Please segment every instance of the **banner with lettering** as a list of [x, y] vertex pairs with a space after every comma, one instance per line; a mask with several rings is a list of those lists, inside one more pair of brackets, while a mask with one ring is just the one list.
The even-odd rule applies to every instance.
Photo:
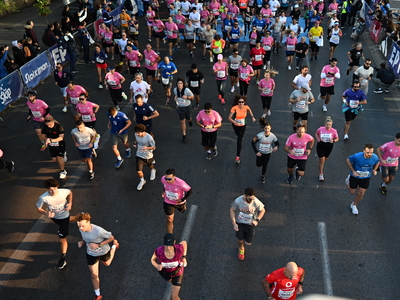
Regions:
[[57, 46], [58, 45], [54, 45], [47, 50], [50, 56], [50, 60], [52, 63], [54, 69], [57, 63], [61, 63], [63, 65], [69, 60], [69, 56], [66, 49], [62, 49]]
[[22, 81], [18, 70], [17, 70], [0, 80], [0, 112], [4, 110], [9, 104], [15, 101], [21, 97], [25, 93], [24, 84]]
[[24, 82], [28, 89], [34, 88], [36, 86], [43, 80], [52, 74], [54, 68], [53, 67], [48, 57], [47, 52], [43, 52], [35, 58], [20, 68], [21, 74]]
[[400, 48], [395, 42], [394, 44], [393, 42], [392, 47], [390, 54], [387, 58], [388, 58], [388, 62], [390, 66], [394, 72], [396, 76], [396, 78], [399, 78], [400, 76]]

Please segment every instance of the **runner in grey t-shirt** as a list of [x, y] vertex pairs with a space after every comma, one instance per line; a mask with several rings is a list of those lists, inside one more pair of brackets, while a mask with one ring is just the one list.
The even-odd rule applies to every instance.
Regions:
[[61, 257], [57, 264], [57, 268], [60, 269], [64, 268], [66, 264], [66, 255], [68, 248], [68, 243], [66, 239], [68, 235], [69, 228], [70, 216], [69, 212], [72, 207], [72, 194], [71, 190], [67, 189], [58, 189], [59, 183], [54, 179], [52, 178], [45, 181], [44, 184], [47, 190], [48, 191], [40, 196], [36, 204], [37, 210], [40, 213], [51, 219], [55, 223], [59, 226], [58, 234], [61, 247]]
[[[94, 300], [101, 300], [99, 274], [99, 260], [106, 266], [109, 266], [112, 262], [116, 251], [119, 247], [119, 244], [112, 234], [101, 227], [93, 224], [91, 224], [91, 215], [87, 213], [81, 213], [76, 216], [77, 225], [82, 236], [82, 240], [77, 243], [79, 248], [86, 244], [87, 248], [87, 252], [86, 256], [89, 269], [91, 273], [92, 282], [95, 294]], [[111, 250], [109, 245], [112, 241], [113, 244]]]
[[300, 90], [295, 90], [292, 92], [288, 101], [293, 107], [293, 130], [296, 131], [296, 127], [299, 119], [302, 118], [302, 124], [305, 125], [306, 132], [307, 130], [308, 111], [309, 111], [308, 105], [315, 101], [313, 94], [311, 93], [311, 89], [307, 83], [303, 83]]
[[233, 227], [236, 232], [236, 236], [238, 239], [239, 250], [238, 251], [238, 259], [243, 261], [245, 257], [244, 252], [245, 252], [244, 245], [246, 242], [246, 245], [251, 245], [254, 234], [254, 229], [259, 223], [260, 219], [264, 216], [265, 212], [264, 205], [260, 200], [255, 197], [255, 192], [253, 188], [245, 188], [245, 194], [235, 199], [231, 206], [230, 211], [230, 215]]
[[137, 190], [141, 190], [146, 182], [144, 178], [143, 167], [145, 165], [149, 167], [151, 171], [150, 172], [150, 180], [154, 180], [156, 177], [155, 161], [153, 157], [153, 152], [155, 149], [155, 142], [152, 136], [146, 132], [146, 126], [143, 124], [137, 124], [134, 128], [136, 141], [133, 146], [137, 148], [136, 159], [137, 173], [140, 179], [140, 181], [137, 187]]

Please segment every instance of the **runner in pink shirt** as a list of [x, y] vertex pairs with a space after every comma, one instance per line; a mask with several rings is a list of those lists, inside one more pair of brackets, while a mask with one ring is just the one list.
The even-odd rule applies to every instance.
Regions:
[[238, 69], [239, 80], [240, 90], [240, 95], [243, 96], [247, 96], [248, 87], [250, 83], [251, 79], [251, 77], [255, 74], [252, 67], [249, 65], [247, 59], [242, 59], [241, 64]]
[[175, 169], [168, 169], [165, 174], [161, 179], [164, 189], [162, 195], [164, 199], [164, 211], [166, 215], [167, 220], [166, 227], [168, 233], [173, 233], [173, 225], [175, 209], [182, 213], [186, 211], [186, 200], [193, 192], [190, 186], [186, 182], [179, 178], [175, 176]]
[[[299, 124], [295, 134], [290, 135], [286, 142], [284, 149], [288, 154], [287, 163], [287, 171], [288, 175], [287, 183], [292, 185], [293, 181], [293, 171], [295, 166], [297, 165], [295, 170], [296, 180], [300, 180], [302, 176], [304, 176], [307, 159], [311, 152], [314, 145], [314, 138], [309, 134], [305, 133], [305, 125]], [[307, 148], [308, 143], [310, 143], [308, 149]]]
[[272, 97], [274, 93], [275, 86], [275, 82], [274, 81], [271, 77], [276, 76], [274, 75], [278, 73], [276, 71], [268, 70], [266, 70], [264, 74], [264, 79], [260, 80], [259, 85], [258, 83], [258, 88], [261, 92], [260, 94], [262, 105], [263, 110], [263, 114], [261, 118], [265, 119], [266, 116], [270, 116], [271, 115], [270, 106], [271, 108]]
[[27, 120], [34, 119], [34, 129], [38, 137], [42, 144], [40, 151], [44, 151], [47, 147], [45, 141], [42, 136], [42, 130], [46, 115], [49, 115], [50, 107], [43, 101], [36, 98], [38, 93], [34, 90], [28, 90], [28, 98], [27, 105], [29, 109], [29, 115]]
[[132, 46], [129, 44], [126, 46], [127, 50], [125, 53], [125, 60], [126, 64], [129, 69], [131, 75], [133, 76], [137, 73], [140, 73], [140, 66], [141, 68], [140, 61], [143, 56], [139, 51], [135, 50], [133, 50]]
[[214, 28], [217, 28], [218, 16], [220, 15], [219, 11], [220, 7], [220, 4], [216, 1], [218, 0], [213, 0], [212, 3], [209, 4], [209, 8], [211, 11], [211, 12], [214, 17]]
[[115, 67], [111, 66], [112, 67], [108, 67], [108, 72], [105, 77], [104, 84], [105, 82], [106, 88], [110, 91], [110, 95], [112, 99], [113, 103], [115, 107], [119, 112], [120, 109], [118, 103], [122, 101], [122, 84], [125, 80], [125, 78], [119, 73], [115, 71]]
[[156, 46], [157, 54], [160, 54], [159, 50], [160, 40], [163, 39], [163, 33], [165, 26], [158, 16], [157, 15], [155, 19], [153, 22], [153, 37], [155, 38], [156, 42]]
[[70, 102], [69, 108], [73, 114], [75, 121], [79, 120], [78, 114], [76, 110], [76, 105], [78, 104], [79, 100], [79, 96], [83, 93], [87, 95], [88, 95], [88, 93], [82, 86], [78, 85], [76, 85], [72, 81], [68, 83], [66, 91], [69, 98]]
[[377, 149], [377, 154], [380, 160], [380, 169], [381, 175], [383, 182], [380, 187], [382, 194], [387, 195], [388, 193], [386, 186], [391, 183], [394, 179], [397, 173], [398, 167], [398, 159], [400, 156], [400, 132], [396, 134], [394, 141], [386, 143]]
[[270, 30], [266, 30], [261, 40], [262, 46], [266, 54], [264, 56], [264, 70], [268, 67], [270, 66], [270, 59], [272, 51], [272, 48], [274, 44], [274, 40], [271, 34]]
[[172, 17], [169, 17], [167, 22], [165, 24], [167, 41], [169, 49], [169, 57], [171, 61], [172, 59], [173, 48], [176, 46], [178, 39], [179, 30], [177, 24], [174, 23]]
[[224, 91], [226, 83], [226, 81], [228, 73], [228, 64], [224, 61], [223, 60], [223, 55], [219, 53], [217, 57], [218, 61], [214, 64], [213, 69], [215, 76], [218, 92], [218, 98], [221, 102], [221, 104], [225, 104], [224, 95]]
[[288, 70], [291, 70], [291, 66], [293, 61], [293, 56], [294, 58], [296, 43], [297, 45], [298, 41], [294, 31], [290, 31], [289, 35], [286, 40], [286, 54], [287, 58], [286, 59], [288, 63]]
[[153, 81], [157, 81], [156, 72], [157, 68], [158, 70], [158, 63], [161, 59], [159, 55], [153, 50], [151, 44], [147, 44], [145, 50], [143, 51], [145, 60], [145, 65], [146, 73], [147, 83], [149, 83], [151, 87], [150, 96], [152, 95], [153, 91]]
[[319, 158], [319, 180], [324, 182], [324, 173], [323, 175], [325, 161], [327, 160], [333, 148], [333, 144], [339, 141], [337, 130], [332, 127], [333, 122], [331, 117], [327, 116], [325, 120], [325, 126], [319, 127], [316, 132], [315, 136], [317, 141], [317, 154]]
[[148, 41], [151, 42], [151, 38], [152, 28], [154, 20], [154, 19], [156, 15], [151, 6], [148, 6], [148, 10], [146, 11], [146, 15], [145, 17], [147, 21], [148, 35]]
[[90, 128], [94, 129], [96, 121], [96, 117], [95, 115], [98, 111], [100, 107], [100, 106], [92, 102], [88, 101], [87, 102], [88, 96], [84, 93], [82, 93], [79, 97], [79, 102], [76, 106], [76, 109], [80, 117], [84, 123], [86, 127], [90, 127]]
[[222, 126], [222, 118], [218, 112], [214, 111], [211, 102], [204, 103], [204, 109], [199, 112], [196, 118], [196, 124], [201, 127], [202, 139], [202, 144], [207, 152], [206, 157], [207, 160], [211, 160], [212, 157], [216, 157], [218, 154], [216, 143], [217, 137], [217, 132], [218, 128]]
[[330, 58], [330, 65], [328, 65], [324, 66], [321, 72], [320, 89], [320, 94], [319, 99], [325, 100], [322, 109], [325, 113], [327, 110], [327, 105], [330, 101], [331, 97], [331, 95], [334, 95], [334, 87], [335, 81], [336, 79], [340, 79], [340, 71], [337, 65], [338, 62], [336, 58], [332, 58], [331, 60]]

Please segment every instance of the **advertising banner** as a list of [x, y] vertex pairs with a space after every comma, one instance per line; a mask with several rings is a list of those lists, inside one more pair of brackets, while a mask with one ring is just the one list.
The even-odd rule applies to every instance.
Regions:
[[0, 112], [4, 110], [7, 106], [18, 99], [25, 93], [24, 84], [22, 81], [18, 69], [7, 76], [0, 80]]
[[33, 88], [38, 85], [41, 81], [45, 79], [52, 74], [54, 68], [49, 60], [47, 52], [45, 52], [40, 54], [35, 58], [20, 68], [22, 78], [28, 88], [28, 89]]
[[388, 58], [388, 62], [393, 71], [394, 71], [396, 78], [399, 78], [400, 74], [400, 48], [395, 42], [394, 44], [393, 42], [392, 47], [390, 54], [387, 58]]
[[69, 60], [69, 56], [67, 55], [67, 51], [68, 50], [59, 48], [57, 45], [54, 45], [47, 50], [50, 56], [50, 60], [52, 64], [52, 65], [54, 69], [57, 63], [61, 63], [63, 65]]

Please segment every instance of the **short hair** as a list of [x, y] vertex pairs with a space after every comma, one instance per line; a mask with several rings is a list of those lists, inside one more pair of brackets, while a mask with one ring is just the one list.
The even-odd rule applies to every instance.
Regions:
[[83, 124], [85, 123], [80, 119], [78, 120], [77, 120], [75, 124], [78, 126], [82, 125]]
[[309, 67], [307, 65], [303, 65], [300, 70], [301, 71], [306, 68], [308, 69]]
[[88, 98], [86, 94], [85, 93], [81, 93], [79, 96], [79, 97], [84, 96], [86, 98]]
[[246, 58], [243, 58], [241, 61], [241, 63], [244, 62], [247, 64], [248, 62]]
[[185, 80], [183, 78], [179, 77], [178, 79], [177, 77], [176, 83], [177, 85], [179, 81], [181, 81], [185, 87]]
[[77, 222], [80, 222], [86, 220], [88, 222], [90, 222], [91, 218], [91, 215], [88, 213], [84, 213], [82, 212], [78, 214], [75, 217]]
[[51, 179], [47, 179], [44, 183], [44, 185], [48, 190], [51, 187], [57, 187], [58, 189], [59, 185], [59, 184], [57, 180], [53, 178], [49, 178]]
[[369, 143], [368, 143], [364, 145], [364, 151], [366, 148], [370, 149], [374, 148], [373, 144]]
[[255, 195], [255, 190], [253, 188], [249, 187], [248, 187], [246, 188], [245, 189], [244, 194], [247, 196], [251, 196]]
[[167, 169], [165, 173], [165, 175], [171, 175], [175, 176], [175, 169], [171, 168], [169, 169]]
[[134, 126], [134, 131], [137, 132], [145, 132], [146, 130], [146, 126], [143, 124], [138, 124]]
[[212, 109], [213, 109], [213, 107], [211, 103], [209, 102], [208, 102], [204, 104], [204, 108], [205, 110]]
[[395, 139], [399, 139], [400, 137], [400, 132], [398, 133], [397, 133], [395, 137], [397, 138]]
[[143, 96], [140, 94], [139, 94], [135, 96], [135, 100], [139, 99], [143, 99]]
[[116, 111], [116, 108], [113, 106], [109, 108], [108, 111], [110, 114], [111, 114]]
[[194, 63], [191, 65], [191, 69], [197, 69], [198, 65], [197, 67], [197, 64]]

